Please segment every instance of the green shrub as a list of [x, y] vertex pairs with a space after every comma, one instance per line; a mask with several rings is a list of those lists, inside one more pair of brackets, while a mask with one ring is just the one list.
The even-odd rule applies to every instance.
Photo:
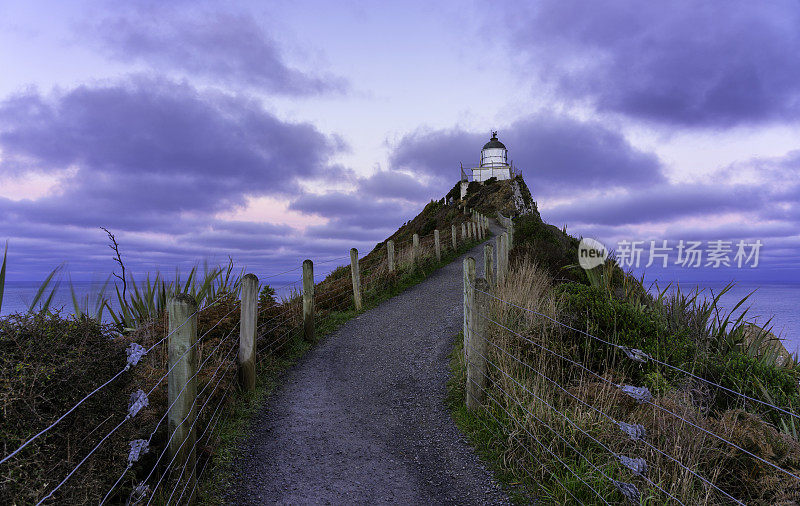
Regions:
[[578, 250], [579, 240], [568, 235], [556, 227], [544, 223], [538, 215], [530, 216], [521, 216], [514, 219], [514, 246], [511, 256], [512, 260], [521, 257], [529, 257], [538, 265], [549, 272], [553, 278], [588, 284], [588, 280], [582, 268], [572, 268], [578, 261]]
[[[800, 396], [797, 385], [799, 373], [793, 369], [780, 367], [746, 354], [743, 350], [735, 348], [716, 348], [705, 352], [689, 328], [674, 328], [659, 309], [612, 298], [599, 289], [574, 283], [558, 285], [554, 290], [563, 296], [564, 317], [575, 327], [608, 341], [624, 346], [640, 349], [654, 358], [735, 391], [781, 407], [800, 407]], [[691, 383], [691, 377], [685, 373], [650, 362], [642, 364], [630, 360], [620, 351], [612, 352], [609, 346], [575, 332], [569, 334], [589, 358], [592, 369], [600, 373], [613, 369], [624, 371], [632, 380], [647, 386], [655, 393], [664, 393], [673, 385]], [[787, 417], [758, 403], [743, 404], [741, 397], [712, 387], [711, 395], [715, 406], [721, 410], [742, 407], [763, 415], [776, 426]]]
[[451, 198], [454, 202], [460, 200], [461, 196], [460, 191], [460, 181], [458, 181], [451, 190], [447, 193], [445, 198], [449, 201]]
[[429, 217], [422, 226], [419, 233], [420, 236], [424, 236], [433, 233], [437, 226], [437, 223], [434, 217]]
[[657, 369], [644, 375], [644, 384], [649, 390], [655, 394], [664, 394], [669, 390], [670, 386], [666, 379], [664, 377]]
[[[659, 360], [687, 370], [695, 369], [696, 347], [687, 331], [670, 332], [666, 320], [660, 312], [645, 306], [636, 305], [609, 297], [600, 289], [575, 283], [567, 283], [556, 287], [555, 291], [563, 296], [565, 317], [573, 326], [605, 340], [624, 346], [639, 349]], [[614, 367], [615, 362], [634, 379], [643, 381], [646, 374], [657, 370], [652, 362], [641, 364], [628, 359], [622, 352], [611, 353], [612, 361], [607, 360], [610, 346], [577, 333], [573, 333], [573, 338], [582, 343], [584, 348], [589, 350], [593, 369], [600, 370]], [[672, 369], [659, 371], [670, 382], [676, 374]]]
[[275, 298], [276, 292], [274, 288], [267, 284], [264, 284], [261, 289], [259, 294], [258, 303], [259, 307], [265, 307], [274, 305], [276, 302]]
[[[716, 353], [707, 363], [707, 378], [725, 387], [757, 399], [763, 400], [782, 407], [800, 407], [800, 394], [798, 394], [798, 374], [794, 370], [777, 367], [750, 356], [738, 350], [733, 350], [726, 353]], [[780, 413], [752, 402], [747, 409], [758, 412], [777, 425], [783, 417]], [[741, 397], [720, 390], [717, 394], [717, 404], [723, 407], [733, 407], [741, 404]]]

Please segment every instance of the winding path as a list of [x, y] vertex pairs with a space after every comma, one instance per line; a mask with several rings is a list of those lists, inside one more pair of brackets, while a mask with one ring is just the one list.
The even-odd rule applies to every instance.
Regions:
[[[253, 434], [241, 450], [226, 500], [231, 504], [505, 504], [509, 501], [457, 429], [445, 404], [446, 384], [449, 375], [448, 356], [462, 324], [462, 263], [460, 258], [436, 272], [420, 284], [345, 323], [305, 355], [283, 378], [283, 382], [253, 421]], [[483, 246], [477, 246], [467, 253], [477, 259], [478, 275], [482, 275]]]

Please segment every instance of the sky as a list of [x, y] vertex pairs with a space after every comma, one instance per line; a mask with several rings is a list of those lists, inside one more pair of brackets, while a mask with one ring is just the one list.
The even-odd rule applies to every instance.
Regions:
[[352, 246], [365, 253], [457, 183], [460, 163], [475, 165], [491, 130], [496, 130], [526, 180], [544, 220], [619, 251], [624, 241], [676, 245], [681, 241], [724, 242], [732, 245], [761, 243], [758, 266], [692, 268], [674, 264], [636, 270], [664, 280], [733, 279], [800, 283], [800, 5], [794, 0], [761, 2], [726, 0], [656, 2], [549, 0], [517, 2], [292, 2], [0, 1], [0, 241], [8, 240], [8, 280], [38, 280], [62, 262], [74, 280], [102, 279], [115, 270], [104, 227], [114, 233], [132, 275], [232, 260], [261, 277], [298, 266], [304, 257], [319, 261], [346, 256]]

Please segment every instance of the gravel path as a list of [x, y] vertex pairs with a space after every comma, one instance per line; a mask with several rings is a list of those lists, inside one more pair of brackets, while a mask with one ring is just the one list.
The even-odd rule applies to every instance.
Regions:
[[[241, 450], [226, 501], [231, 504], [501, 504], [509, 502], [456, 427], [445, 404], [449, 354], [462, 324], [462, 266], [460, 258], [431, 275], [427, 280], [351, 320], [322, 341], [287, 372], [281, 385], [253, 421], [253, 434]], [[477, 259], [479, 277], [482, 273], [482, 245], [467, 253]]]

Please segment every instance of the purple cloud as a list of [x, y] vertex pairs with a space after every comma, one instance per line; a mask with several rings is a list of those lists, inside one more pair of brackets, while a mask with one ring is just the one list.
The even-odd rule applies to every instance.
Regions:
[[[546, 214], [558, 223], [586, 223], [608, 225], [623, 225], [660, 222], [682, 218], [741, 211], [758, 212], [768, 199], [769, 192], [765, 188], [740, 185], [664, 184], [626, 193], [622, 195], [603, 195], [592, 198], [582, 198], [578, 201], [548, 208]], [[747, 209], [742, 208], [745, 202], [749, 203]]]
[[517, 5], [508, 8], [505, 19], [513, 28], [507, 32], [512, 49], [528, 56], [537, 73], [568, 97], [588, 101], [600, 110], [616, 112], [644, 120], [683, 126], [720, 127], [777, 120], [796, 120], [800, 113], [800, 4], [792, 0], [757, 2], [716, 0], [699, 3], [688, 0], [667, 3], [615, 0], [601, 4], [572, 0], [545, 0], [527, 8]]
[[312, 76], [288, 66], [274, 42], [251, 15], [218, 12], [196, 19], [161, 9], [155, 15], [151, 12], [105, 20], [97, 29], [107, 48], [115, 58], [127, 62], [143, 62], [163, 70], [177, 69], [192, 75], [207, 77], [226, 84], [253, 86], [267, 92], [295, 95], [308, 95], [345, 91], [348, 87], [344, 78], [329, 76]]
[[338, 237], [337, 228], [356, 227], [370, 232], [376, 242], [384, 239], [379, 235], [390, 228], [392, 232], [409, 218], [409, 213], [420, 206], [411, 204], [401, 204], [385, 199], [380, 199], [356, 191], [352, 192], [332, 192], [324, 194], [304, 194], [290, 203], [289, 209], [308, 214], [314, 214], [325, 217], [331, 220], [325, 227], [311, 227], [311, 234], [318, 237], [322, 234], [332, 234], [328, 237]]
[[[500, 137], [509, 150], [509, 156], [522, 171], [536, 199], [540, 196], [569, 195], [582, 191], [619, 187], [638, 188], [664, 182], [660, 162], [655, 155], [643, 152], [632, 146], [619, 132], [611, 130], [598, 122], [585, 122], [562, 116], [544, 113], [510, 125], [500, 131]], [[449, 189], [459, 177], [459, 159], [467, 166], [476, 166], [479, 162], [480, 149], [488, 139], [486, 134], [451, 129], [447, 130], [419, 130], [401, 138], [391, 153], [391, 165], [421, 174], [433, 175], [441, 181], [441, 186]]]
[[0, 101], [0, 177], [34, 172], [59, 174], [63, 179], [52, 193], [33, 200], [0, 198], [0, 218], [4, 223], [2, 239], [10, 238], [9, 279], [36, 279], [66, 260], [76, 280], [109, 273], [115, 268], [106, 247], [107, 238], [98, 226], [108, 226], [117, 236], [132, 272], [171, 271], [176, 266], [186, 266], [205, 258], [225, 262], [230, 253], [240, 265], [249, 265], [256, 270], [284, 269], [298, 258], [327, 258], [345, 253], [349, 247], [333, 241], [312, 241], [294, 228], [281, 225], [217, 220], [215, 214], [245, 204], [249, 195], [288, 198], [302, 192], [299, 182], [352, 176], [351, 170], [329, 162], [332, 156], [346, 148], [340, 138], [321, 134], [312, 124], [283, 122], [262, 108], [261, 104], [246, 97], [201, 91], [187, 84], [139, 77], [117, 82], [43, 94], [33, 89]]
[[177, 215], [220, 212], [244, 203], [247, 195], [286, 195], [299, 192], [298, 180], [309, 178], [327, 178], [339, 171], [328, 164], [329, 157], [341, 149], [341, 141], [325, 136], [310, 124], [282, 122], [251, 99], [199, 91], [189, 85], [160, 80], [138, 79], [96, 87], [85, 86], [46, 96], [34, 91], [8, 98], [0, 104], [0, 148], [3, 152], [0, 173], [73, 170], [57, 193], [34, 201], [0, 202], [0, 212], [41, 222], [93, 226], [103, 223], [128, 230], [170, 231]]
[[380, 170], [368, 177], [358, 181], [359, 193], [382, 199], [400, 199], [412, 202], [423, 202], [433, 198], [433, 192], [432, 188], [421, 183], [418, 177], [392, 170]]

